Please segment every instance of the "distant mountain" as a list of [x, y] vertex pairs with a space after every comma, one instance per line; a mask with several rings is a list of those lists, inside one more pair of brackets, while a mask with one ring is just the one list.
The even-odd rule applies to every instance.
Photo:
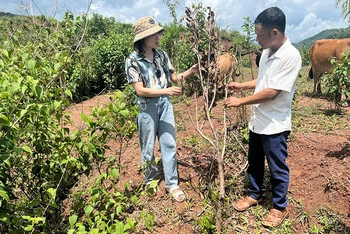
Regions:
[[350, 38], [350, 27], [346, 28], [325, 30], [315, 35], [314, 36], [304, 40], [297, 43], [293, 43], [295, 47], [299, 49], [303, 47], [310, 48], [315, 41], [321, 39], [332, 39], [339, 38], [337, 39], [344, 38]]
[[5, 12], [0, 12], [0, 17], [13, 17], [17, 16], [17, 15]]

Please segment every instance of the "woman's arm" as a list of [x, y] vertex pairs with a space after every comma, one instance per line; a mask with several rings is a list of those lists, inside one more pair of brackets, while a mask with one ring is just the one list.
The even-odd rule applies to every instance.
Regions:
[[171, 77], [171, 81], [176, 84], [178, 84], [182, 82], [185, 82], [186, 78], [195, 73], [198, 73], [199, 67], [199, 66], [197, 63], [190, 68], [184, 72], [180, 73], [181, 74], [172, 73]]
[[132, 84], [138, 96], [143, 97], [156, 97], [164, 95], [177, 96], [181, 95], [182, 93], [182, 89], [183, 88], [174, 86], [169, 88], [159, 89], [147, 88], [143, 86], [143, 82], [136, 82]]

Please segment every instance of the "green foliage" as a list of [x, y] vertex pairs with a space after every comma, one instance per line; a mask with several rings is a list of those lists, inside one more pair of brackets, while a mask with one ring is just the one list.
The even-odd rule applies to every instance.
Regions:
[[176, 12], [176, 8], [179, 4], [179, 2], [178, 1], [174, 1], [174, 2], [173, 4], [171, 0], [163, 0], [163, 1], [167, 6], [169, 8], [170, 14], [171, 15], [173, 19], [173, 23], [176, 24], [178, 23]]
[[[191, 49], [191, 43], [188, 38], [189, 38], [189, 31], [184, 26], [177, 24], [172, 23], [164, 26], [164, 31], [160, 46], [167, 52], [178, 74], [186, 70], [191, 66], [196, 63], [195, 55]], [[194, 75], [186, 79], [186, 83], [184, 86], [184, 91], [186, 95], [191, 95], [195, 89], [199, 87], [198, 79], [196, 79]]]
[[14, 17], [17, 15], [13, 14], [6, 12], [0, 12], [0, 17]]
[[[138, 203], [140, 195], [142, 194], [140, 188], [132, 190], [128, 184], [125, 184], [125, 188], [123, 192], [119, 192], [116, 186], [119, 180], [119, 169], [115, 168], [110, 168], [107, 173], [101, 174], [96, 180], [94, 184], [87, 190], [78, 191], [74, 196], [75, 202], [69, 218], [69, 224], [68, 233], [121, 233], [135, 232], [137, 224], [138, 225], [143, 222], [147, 229], [151, 231], [154, 224], [154, 215], [146, 213], [146, 210], [138, 211], [143, 208]], [[89, 200], [84, 199], [84, 197], [89, 197]], [[137, 212], [139, 215], [132, 215]], [[107, 186], [107, 184], [112, 184], [111, 186]], [[129, 216], [135, 216], [132, 218]]]
[[71, 92], [67, 89], [62, 89], [57, 81], [66, 79], [65, 71], [62, 65], [69, 61], [64, 54], [48, 51], [43, 43], [29, 43], [23, 46], [15, 39], [4, 43], [5, 47], [0, 48], [2, 52], [0, 62], [1, 81], [0, 92], [1, 101], [0, 110], [2, 120], [0, 124], [1, 131], [0, 136], [0, 158], [1, 194], [0, 203], [1, 211], [8, 214], [9, 219], [0, 224], [5, 231], [17, 230], [23, 233], [39, 227], [45, 230], [48, 222], [55, 226], [59, 220], [57, 218], [60, 204], [66, 196], [67, 192], [75, 183], [74, 179], [84, 172], [84, 161], [82, 157], [75, 157], [71, 152], [77, 139], [75, 136], [69, 136], [69, 131], [65, 126], [70, 120], [62, 111], [70, 104]]
[[81, 50], [71, 75], [71, 83], [76, 85], [75, 92], [76, 98], [88, 96], [87, 97], [93, 96], [99, 93], [104, 89], [109, 90], [120, 89], [126, 82], [124, 69], [125, 59], [131, 51], [132, 47], [130, 43], [132, 41], [132, 37], [131, 33], [127, 34], [126, 33], [120, 34], [122, 33], [116, 34], [114, 33], [108, 37], [103, 37], [101, 36], [96, 39], [91, 47]]
[[202, 138], [201, 138], [194, 134], [191, 134], [191, 135], [187, 137], [182, 139], [184, 145], [188, 147], [193, 149], [194, 150], [199, 147], [202, 141]]
[[19, 43], [24, 44], [27, 42], [33, 42], [37, 39], [40, 34], [49, 34], [55, 31], [55, 28], [57, 24], [57, 20], [43, 16], [33, 16], [29, 17], [17, 15], [10, 15], [8, 16], [0, 16], [0, 37], [1, 41], [4, 41], [11, 37], [15, 34], [18, 38]]
[[350, 96], [350, 50], [344, 54], [340, 60], [336, 62], [336, 60], [331, 58], [331, 62], [334, 66], [335, 65], [331, 73], [329, 74], [324, 75], [322, 78], [324, 82], [324, 85], [327, 89], [327, 93], [330, 94], [332, 100], [335, 104], [335, 105], [339, 107], [342, 103], [343, 102], [342, 97], [346, 97], [349, 98]]
[[178, 71], [176, 72], [180, 72], [189, 69], [187, 68], [195, 63], [195, 57], [194, 53], [190, 49], [190, 43], [188, 40], [188, 36], [189, 32], [184, 26], [172, 23], [164, 26], [164, 30], [160, 45], [162, 49], [166, 51], [171, 59], [174, 66]]
[[201, 219], [199, 220], [199, 224], [202, 229], [202, 233], [211, 234], [209, 233], [214, 233], [216, 229], [215, 224], [215, 217], [214, 213], [211, 213], [203, 215]]
[[[147, 229], [151, 230], [154, 223], [153, 215], [147, 213], [138, 203], [139, 198], [142, 194], [140, 188], [133, 191], [127, 183], [122, 193], [115, 187], [119, 180], [119, 168], [115, 168], [115, 165], [120, 165], [120, 158], [127, 145], [122, 142], [126, 142], [133, 137], [136, 127], [134, 120], [137, 114], [137, 108], [130, 100], [130, 86], [125, 87], [126, 94], [118, 90], [111, 98], [112, 102], [107, 107], [101, 106], [93, 110], [91, 116], [83, 116], [83, 120], [87, 123], [87, 127], [84, 131], [84, 141], [80, 149], [85, 155], [90, 152], [94, 154], [93, 161], [97, 165], [97, 168], [101, 168], [101, 163], [107, 160], [108, 164], [105, 172], [101, 172], [93, 185], [87, 190], [82, 190], [74, 194], [74, 204], [69, 219], [69, 226], [68, 233], [123, 233], [134, 232], [137, 225], [143, 223]], [[112, 156], [106, 159], [104, 151], [110, 148], [106, 145], [111, 138], [120, 143], [120, 148], [115, 150], [119, 160], [116, 163], [116, 157]], [[133, 215], [134, 212], [138, 212], [138, 216]], [[138, 210], [142, 210], [141, 214]]]
[[235, 30], [231, 31], [224, 29], [217, 29], [220, 31], [219, 34], [221, 40], [228, 41], [236, 41], [236, 39], [241, 37], [242, 36], [239, 32]]
[[[155, 222], [154, 216], [141, 201], [142, 196], [153, 190], [157, 185], [151, 185], [145, 194], [140, 188], [125, 184], [121, 191], [116, 185], [120, 178], [120, 159], [129, 141], [134, 135], [136, 127], [134, 120], [137, 113], [135, 103], [135, 93], [130, 85], [125, 85], [124, 65], [125, 57], [132, 51], [132, 25], [115, 22], [115, 18], [105, 18], [96, 14], [89, 20], [85, 15], [76, 17], [68, 11], [61, 22], [45, 17], [3, 16], [0, 20], [0, 134], [0, 233], [140, 233], [145, 231], [152, 232]], [[176, 2], [166, 1], [174, 18], [174, 23], [164, 26], [165, 30], [161, 45], [169, 54], [177, 72], [181, 72], [197, 61], [192, 49], [188, 29], [178, 24], [175, 12]], [[296, 131], [302, 131], [305, 124], [315, 122], [309, 131], [322, 131], [331, 132], [337, 129], [348, 127], [338, 115], [328, 115], [320, 112], [323, 106], [317, 106], [307, 109], [297, 109], [294, 120]], [[93, 109], [91, 115], [82, 115], [85, 126], [72, 132], [68, 127], [73, 123], [66, 113], [71, 101], [91, 97], [103, 90], [124, 89], [110, 94], [111, 103]], [[310, 225], [309, 232], [316, 233], [349, 232], [338, 217], [330, 211], [322, 211], [317, 217], [315, 226]], [[220, 37], [226, 40], [237, 40], [233, 51], [241, 51], [254, 47], [247, 42], [252, 40], [251, 34], [247, 35], [221, 30]], [[197, 220], [202, 233], [215, 233], [216, 210], [208, 209]], [[331, 80], [331, 88], [342, 82], [348, 86], [348, 57], [335, 69], [337, 80]], [[196, 151], [200, 151], [203, 144], [195, 134], [183, 139], [184, 143]], [[197, 5], [198, 28], [205, 28], [206, 10], [202, 5]], [[230, 192], [243, 193], [236, 188], [243, 185], [232, 172]], [[229, 157], [237, 169], [243, 168], [246, 161], [239, 156]], [[77, 186], [81, 178], [86, 176], [95, 182], [91, 185], [85, 188]], [[211, 202], [218, 202], [219, 195], [214, 186], [209, 186]], [[230, 155], [243, 155], [237, 144], [228, 144], [228, 149], [233, 151]], [[62, 214], [67, 199], [74, 200], [67, 216]], [[190, 90], [201, 86], [190, 76], [187, 84]], [[197, 47], [204, 55], [208, 55], [209, 47], [202, 41], [201, 47]], [[304, 66], [308, 60], [307, 46], [301, 50]], [[247, 127], [239, 131], [239, 139], [247, 140]], [[112, 140], [119, 143], [117, 147], [111, 148], [108, 143]], [[347, 94], [348, 88], [342, 91], [338, 85], [336, 90]], [[97, 172], [97, 178], [93, 177], [92, 171]], [[224, 232], [230, 230], [224, 225]], [[314, 216], [310, 215], [310, 219], [315, 221]], [[247, 20], [245, 27], [250, 25]]]
[[98, 37], [99, 36], [106, 37], [111, 34], [110, 33], [110, 32], [113, 28], [115, 24], [115, 18], [113, 17], [107, 18], [95, 13], [94, 12], [91, 19], [89, 19], [88, 32], [88, 37], [90, 40]]
[[69, 74], [69, 83], [67, 84], [72, 91], [74, 100], [80, 101], [93, 96], [103, 91], [109, 90], [120, 89], [125, 84], [124, 65], [126, 56], [132, 51], [132, 27], [128, 24], [115, 23], [113, 18], [103, 18], [100, 15], [94, 14], [92, 19], [87, 22], [85, 17], [74, 17], [71, 13], [67, 12], [61, 24], [65, 38], [62, 42], [65, 47], [73, 49], [73, 61], [67, 69]]
[[[69, 221], [70, 228], [68, 233], [123, 233], [129, 230], [134, 230], [137, 222], [127, 216], [135, 210], [140, 193], [139, 190], [132, 192], [127, 184], [125, 190], [122, 194], [115, 186], [119, 180], [119, 168], [115, 168], [115, 165], [120, 165], [120, 158], [127, 145], [126, 143], [132, 138], [136, 128], [135, 119], [137, 112], [136, 106], [127, 102], [128, 96], [120, 91], [118, 91], [110, 97], [112, 101], [107, 107], [103, 106], [98, 107], [92, 111], [91, 116], [82, 115], [82, 118], [88, 126], [80, 133], [82, 141], [77, 144], [79, 153], [91, 159], [89, 161], [98, 168], [102, 168], [102, 163], [107, 162], [107, 166], [106, 171], [100, 171], [100, 175], [96, 180], [94, 185], [90, 189], [77, 192], [74, 196], [75, 203]], [[111, 156], [106, 158], [105, 151], [110, 149], [107, 142], [112, 139], [120, 143], [119, 148], [114, 149], [117, 157]], [[107, 186], [108, 182], [113, 184], [113, 193], [108, 185]], [[86, 197], [92, 198], [86, 201]]]
[[[235, 49], [233, 50], [243, 53], [250, 51], [258, 50], [259, 45], [255, 44], [254, 41], [255, 28], [254, 24], [249, 17], [244, 17], [244, 23], [241, 27], [241, 28], [244, 33], [243, 35], [241, 34], [237, 35], [235, 41]], [[248, 66], [251, 67], [251, 66], [252, 65]]]
[[[68, 11], [64, 15], [62, 22], [60, 22], [58, 30], [56, 31], [58, 36], [58, 40], [56, 44], [57, 47], [62, 49], [66, 51], [73, 56], [74, 56], [77, 51], [82, 47], [87, 46], [86, 42], [84, 38], [86, 32], [87, 22], [87, 16], [85, 15], [75, 17], [74, 14]], [[48, 40], [52, 40], [52, 36], [48, 35]]]
[[[259, 51], [260, 46], [254, 43], [254, 39], [253, 36], [255, 33], [255, 28], [254, 24], [249, 17], [244, 17], [244, 23], [241, 27], [244, 34], [236, 37], [235, 44], [235, 51], [239, 51], [241, 53], [237, 53], [235, 54], [239, 56], [242, 54], [250, 52]], [[241, 61], [242, 66], [247, 68], [251, 68], [251, 72], [253, 77], [252, 64], [252, 53], [249, 53], [249, 55], [244, 57]]]
[[249, 17], [243, 17], [244, 21], [244, 23], [241, 27], [242, 31], [245, 33], [244, 42], [243, 40], [242, 45], [243, 49], [245, 49], [249, 51], [252, 48], [250, 48], [253, 44], [253, 36], [255, 28], [254, 29], [254, 24], [250, 19]]
[[[89, 116], [81, 116], [87, 125], [86, 129], [81, 129], [71, 132], [67, 125], [72, 123], [65, 110], [69, 106], [73, 96], [71, 89], [78, 86], [70, 80], [69, 70], [77, 60], [75, 52], [82, 46], [86, 46], [80, 37], [86, 21], [84, 17], [75, 17], [68, 12], [58, 30], [44, 30], [36, 31], [36, 24], [32, 32], [24, 37], [22, 31], [15, 31], [0, 47], [0, 130], [0, 230], [4, 233], [35, 233], [42, 232], [51, 233], [55, 232], [60, 233], [65, 229], [62, 222], [61, 209], [71, 190], [83, 174], [89, 175], [90, 171], [101, 164], [107, 159], [103, 156], [108, 148], [107, 142], [112, 138], [121, 144], [120, 148], [115, 149], [115, 154], [120, 157], [126, 142], [133, 136], [136, 128], [134, 121], [137, 112], [135, 106], [130, 102], [126, 100], [127, 96], [120, 92], [111, 97], [114, 101], [106, 108], [100, 107]], [[132, 227], [133, 222], [127, 219], [127, 225]], [[74, 216], [69, 220], [73, 224]], [[112, 176], [116, 174], [114, 169]]]
[[[342, 12], [342, 16], [344, 16], [344, 20], [349, 17], [350, 13], [350, 5], [349, 1], [345, 0], [336, 0], [336, 7], [339, 7], [341, 4]], [[348, 23], [350, 20], [350, 19], [348, 19]]]
[[300, 53], [302, 58], [302, 66], [306, 66], [310, 64], [311, 60], [310, 62], [310, 57], [309, 48], [303, 47], [302, 46], [299, 50]]
[[316, 218], [321, 226], [317, 226], [315, 225], [311, 226], [310, 230], [308, 230], [312, 233], [347, 233], [349, 232], [349, 228], [345, 226], [344, 227], [343, 221], [339, 219], [339, 218], [332, 210], [321, 208], [318, 212], [317, 216]]
[[128, 106], [132, 106], [135, 105], [136, 101], [136, 93], [132, 85], [128, 84], [122, 87], [123, 93], [126, 96], [124, 101], [126, 102]]
[[90, 20], [84, 15], [75, 17], [72, 12], [66, 12], [61, 22], [55, 20], [44, 16], [34, 17], [17, 16], [11, 17], [1, 17], [0, 22], [0, 38], [6, 40], [12, 37], [16, 37], [19, 44], [26, 44], [27, 42], [36, 43], [39, 41], [44, 45], [42, 49], [48, 53], [56, 50], [68, 56], [69, 61], [65, 65], [65, 69], [67, 73], [66, 79], [62, 81], [62, 85], [67, 87], [72, 91], [74, 101], [80, 101], [93, 96], [104, 90], [119, 89], [125, 84], [124, 65], [125, 58], [132, 51], [132, 38], [133, 32], [132, 25], [115, 22], [114, 17], [108, 18], [103, 17], [95, 13]]
[[[129, 96], [118, 90], [115, 94], [110, 97], [111, 103], [107, 106], [100, 106], [94, 109], [93, 110], [90, 117], [88, 116], [82, 115], [82, 119], [86, 122], [87, 128], [84, 130], [85, 138], [91, 141], [95, 147], [94, 151], [100, 151], [96, 150], [96, 146], [100, 145], [99, 149], [103, 151], [110, 148], [107, 145], [108, 140], [113, 139], [119, 142], [126, 142], [131, 139], [136, 129], [136, 125], [134, 120], [138, 112], [136, 105], [128, 101]], [[118, 156], [120, 156], [124, 149], [120, 148], [120, 149], [116, 151]], [[85, 142], [84, 146], [88, 146], [89, 142]], [[97, 154], [96, 157], [100, 156], [103, 157], [103, 154]], [[123, 145], [119, 146], [123, 148]]]
[[246, 57], [242, 59], [241, 62], [242, 66], [247, 68], [251, 68], [252, 66], [252, 59], [251, 61], [250, 57]]

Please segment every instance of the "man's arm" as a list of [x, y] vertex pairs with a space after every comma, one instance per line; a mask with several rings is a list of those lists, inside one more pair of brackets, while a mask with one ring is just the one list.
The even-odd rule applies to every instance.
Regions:
[[242, 83], [234, 82], [230, 82], [228, 85], [228, 90], [234, 92], [239, 92], [245, 90], [254, 89], [256, 85], [257, 81], [257, 79], [255, 79], [250, 81]]
[[282, 90], [277, 90], [269, 88], [267, 88], [257, 93], [256, 94], [241, 98], [233, 97], [231, 97], [225, 100], [224, 102], [224, 106], [229, 107], [238, 107], [244, 105], [248, 105], [262, 103], [270, 100], [274, 100], [278, 95], [281, 91]]

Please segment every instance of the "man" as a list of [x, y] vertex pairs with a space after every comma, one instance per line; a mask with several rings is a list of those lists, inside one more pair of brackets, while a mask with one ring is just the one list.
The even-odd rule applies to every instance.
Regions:
[[268, 227], [274, 227], [279, 225], [288, 215], [287, 204], [288, 206], [288, 199], [287, 194], [289, 182], [289, 170], [286, 160], [288, 155], [286, 142], [291, 129], [291, 106], [296, 87], [296, 81], [302, 65], [301, 56], [297, 49], [293, 47], [285, 33], [286, 18], [282, 10], [276, 7], [271, 7], [260, 13], [254, 22], [257, 42], [260, 44], [263, 50], [261, 57], [257, 79], [243, 83], [231, 82], [228, 86], [229, 90], [234, 91], [241, 91], [255, 88], [255, 94], [241, 98], [230, 97], [223, 102], [226, 107], [238, 107], [244, 105], [252, 105], [250, 122], [248, 161], [249, 165], [247, 170], [250, 183], [248, 190], [250, 195], [238, 201], [235, 205], [236, 211], [244, 211], [260, 202], [263, 194], [262, 189], [263, 183], [265, 155], [271, 175], [270, 181], [272, 189], [273, 207], [265, 218], [262, 224]]

